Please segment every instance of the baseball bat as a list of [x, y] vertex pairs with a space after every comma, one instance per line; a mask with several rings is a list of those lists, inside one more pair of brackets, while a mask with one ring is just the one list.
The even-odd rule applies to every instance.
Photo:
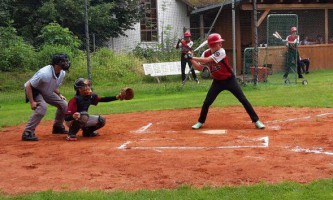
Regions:
[[206, 45], [208, 42], [206, 39], [205, 41], [200, 44], [194, 51], [195, 53], [197, 51]]
[[281, 35], [276, 31], [275, 34], [279, 37], [277, 38], [282, 39]]

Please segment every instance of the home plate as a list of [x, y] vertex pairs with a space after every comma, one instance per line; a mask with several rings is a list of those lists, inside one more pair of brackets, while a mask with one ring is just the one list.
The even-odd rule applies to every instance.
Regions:
[[202, 133], [207, 134], [226, 134], [226, 130], [205, 130], [207, 131], [202, 131]]

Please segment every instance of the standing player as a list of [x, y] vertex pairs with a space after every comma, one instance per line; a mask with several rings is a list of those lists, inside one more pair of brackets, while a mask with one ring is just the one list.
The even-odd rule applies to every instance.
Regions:
[[300, 43], [299, 35], [297, 35], [297, 28], [295, 27], [291, 27], [291, 31], [290, 29], [291, 34], [287, 36], [286, 40], [283, 41], [286, 41], [288, 49], [287, 54], [287, 61], [285, 69], [285, 73], [283, 77], [286, 78], [287, 78], [291, 68], [295, 66], [296, 66], [298, 75], [298, 78], [303, 78], [303, 76], [301, 72], [300, 59], [298, 50], [298, 46]]
[[[81, 128], [83, 137], [94, 137], [98, 135], [96, 131], [104, 126], [106, 121], [104, 117], [100, 115], [89, 115], [88, 112], [90, 105], [96, 105], [100, 102], [107, 102], [126, 99], [125, 94], [121, 92], [118, 96], [105, 97], [101, 97], [96, 94], [92, 92], [91, 83], [88, 79], [80, 78], [75, 81], [74, 86], [76, 93], [75, 97], [74, 97], [69, 101], [65, 119], [66, 124], [69, 128], [69, 132], [66, 139], [69, 141], [76, 141], [77, 139], [76, 135]], [[134, 97], [132, 95], [130, 99]]]
[[188, 63], [190, 69], [193, 77], [195, 81], [199, 84], [199, 81], [197, 77], [190, 61], [186, 56], [186, 54], [190, 51], [192, 51], [193, 41], [191, 41], [191, 33], [188, 31], [187, 30], [184, 34], [184, 39], [179, 39], [177, 43], [176, 48], [177, 49], [181, 48], [181, 70], [182, 82], [184, 82], [186, 78], [186, 74], [185, 71], [186, 67], [186, 63]]
[[45, 115], [47, 110], [47, 104], [57, 107], [57, 109], [52, 132], [54, 134], [66, 134], [68, 133], [63, 125], [65, 113], [67, 106], [66, 98], [59, 92], [59, 87], [62, 83], [64, 79], [66, 72], [64, 72], [70, 68], [70, 63], [66, 54], [58, 54], [53, 56], [51, 65], [48, 65], [42, 68], [36, 73], [34, 74], [32, 78], [25, 83], [26, 102], [30, 102], [30, 106], [33, 112], [26, 126], [22, 135], [22, 141], [38, 141], [38, 139], [35, 135], [35, 130], [38, 125], [42, 119]]
[[197, 70], [202, 71], [205, 67], [202, 65], [208, 66], [210, 72], [213, 79], [212, 85], [211, 85], [203, 104], [198, 122], [191, 127], [194, 129], [199, 129], [205, 123], [209, 108], [216, 98], [221, 91], [227, 90], [231, 92], [242, 104], [257, 128], [262, 129], [266, 126], [260, 121], [257, 115], [252, 106], [245, 96], [237, 82], [234, 74], [230, 65], [229, 66], [228, 58], [225, 51], [222, 47], [223, 40], [220, 34], [214, 33], [208, 36], [208, 43], [209, 49], [203, 52], [202, 57], [192, 57], [191, 53], [189, 56], [193, 65]]

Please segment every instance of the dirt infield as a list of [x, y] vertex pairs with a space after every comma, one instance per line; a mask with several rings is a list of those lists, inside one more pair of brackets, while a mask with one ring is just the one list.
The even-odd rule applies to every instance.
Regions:
[[77, 142], [67, 142], [64, 135], [51, 135], [51, 121], [41, 123], [36, 132], [40, 142], [22, 142], [20, 138], [24, 125], [6, 128], [1, 131], [0, 162], [0, 190], [6, 194], [16, 194], [47, 190], [65, 191], [82, 189], [93, 190], [126, 190], [175, 188], [185, 184], [198, 187], [249, 184], [261, 182], [275, 183], [289, 180], [304, 183], [318, 179], [333, 177], [333, 109], [325, 108], [285, 108], [275, 107], [255, 108], [261, 119], [266, 125], [266, 130], [257, 130], [242, 107], [212, 108], [209, 113], [207, 122], [201, 130], [191, 130], [191, 125], [195, 123], [201, 109], [174, 110], [107, 115], [107, 124], [100, 132], [100, 136], [93, 138], [82, 138], [81, 131]]

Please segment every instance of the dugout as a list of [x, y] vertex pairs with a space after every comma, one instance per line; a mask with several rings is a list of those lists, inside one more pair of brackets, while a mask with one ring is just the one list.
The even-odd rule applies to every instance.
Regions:
[[[319, 43], [310, 45], [301, 45], [299, 48], [300, 55], [303, 57], [309, 57], [311, 60], [310, 70], [333, 68], [333, 57], [331, 56], [333, 52], [333, 0], [318, 1], [316, 0], [257, 0], [257, 6], [258, 44], [264, 46], [265, 41], [267, 41], [267, 30], [266, 23], [268, 14], [296, 14], [298, 17], [298, 34], [301, 35], [303, 34], [314, 39], [319, 35], [323, 36], [323, 43]], [[232, 31], [232, 0], [219, 1], [217, 0], [205, 1], [204, 3], [193, 0], [188, 0], [191, 6], [191, 31], [194, 39], [205, 38], [208, 31], [218, 12], [222, 1], [223, 8], [217, 19], [212, 31], [220, 33], [225, 40], [224, 47], [231, 63], [233, 66]], [[254, 47], [254, 32], [253, 9], [252, 0], [235, 0], [235, 9], [236, 17], [235, 21], [236, 29], [236, 50], [237, 74], [241, 74], [243, 70], [243, 64], [244, 50], [250, 47]], [[278, 57], [274, 59], [277, 64], [270, 63], [270, 61], [265, 62], [273, 65], [273, 71], [278, 72], [283, 70], [283, 63], [278, 61]], [[283, 45], [280, 47], [269, 47], [271, 51], [275, 51], [283, 53], [286, 49]], [[260, 59], [265, 56], [265, 51], [258, 50], [258, 66], [263, 62]]]

